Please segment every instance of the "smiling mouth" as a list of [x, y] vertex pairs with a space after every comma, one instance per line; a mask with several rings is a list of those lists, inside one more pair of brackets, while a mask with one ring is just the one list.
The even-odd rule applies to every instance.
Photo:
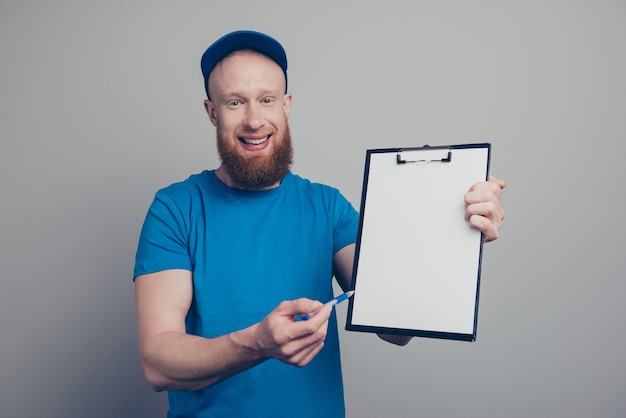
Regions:
[[238, 137], [239, 141], [245, 144], [252, 145], [260, 145], [266, 142], [270, 138], [270, 134], [261, 138], [254, 138]]

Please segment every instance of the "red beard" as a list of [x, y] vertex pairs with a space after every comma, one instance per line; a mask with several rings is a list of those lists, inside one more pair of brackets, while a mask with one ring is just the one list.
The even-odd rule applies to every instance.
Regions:
[[247, 190], [262, 190], [273, 186], [281, 181], [291, 166], [293, 159], [293, 149], [289, 126], [285, 124], [285, 130], [282, 138], [273, 149], [271, 155], [259, 157], [247, 157], [241, 154], [237, 144], [233, 144], [224, 138], [219, 123], [216, 127], [217, 143], [217, 148], [222, 164], [229, 175], [238, 187]]

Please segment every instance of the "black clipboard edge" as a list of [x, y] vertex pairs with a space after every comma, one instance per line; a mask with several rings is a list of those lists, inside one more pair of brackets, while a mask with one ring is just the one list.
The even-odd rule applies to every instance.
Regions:
[[[410, 336], [473, 342], [476, 341], [481, 273], [484, 241], [481, 233], [481, 239], [480, 243], [475, 306], [473, 330], [472, 334], [454, 333], [433, 331], [378, 327], [352, 324], [353, 298], [349, 299], [348, 309], [345, 330], [383, 334], [390, 334]], [[397, 153], [403, 151], [449, 149], [487, 148], [487, 163], [485, 181], [489, 179], [489, 171], [491, 164], [491, 143], [466, 143], [468, 144], [446, 145], [434, 146], [426, 145], [419, 147], [388, 148], [372, 149], [366, 150], [366, 154], [359, 216], [358, 229], [350, 290], [355, 290], [356, 281], [360, 251], [362, 230], [365, 214], [368, 179], [371, 155], [379, 153]]]
[[369, 333], [401, 335], [408, 336], [438, 339], [444, 339], [470, 342], [474, 342], [476, 339], [476, 333], [474, 328], [474, 333], [470, 334], [445, 332], [421, 330], [417, 330], [393, 328], [377, 327], [372, 326], [356, 325], [347, 323], [346, 328], [347, 331], [369, 332]]

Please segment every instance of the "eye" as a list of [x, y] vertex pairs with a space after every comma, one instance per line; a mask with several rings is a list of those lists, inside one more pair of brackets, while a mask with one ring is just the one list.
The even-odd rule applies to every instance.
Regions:
[[261, 103], [266, 104], [271, 104], [275, 101], [274, 100], [273, 98], [266, 98], [262, 99]]
[[241, 105], [242, 103], [241, 101], [237, 100], [232, 100], [228, 102], [228, 106], [232, 107], [236, 107]]

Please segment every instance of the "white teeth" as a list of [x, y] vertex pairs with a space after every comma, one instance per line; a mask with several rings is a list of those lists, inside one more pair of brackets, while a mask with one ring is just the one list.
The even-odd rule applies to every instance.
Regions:
[[266, 137], [258, 139], [254, 139], [242, 138], [245, 143], [253, 145], [259, 145], [265, 142], [268, 138], [267, 135]]

